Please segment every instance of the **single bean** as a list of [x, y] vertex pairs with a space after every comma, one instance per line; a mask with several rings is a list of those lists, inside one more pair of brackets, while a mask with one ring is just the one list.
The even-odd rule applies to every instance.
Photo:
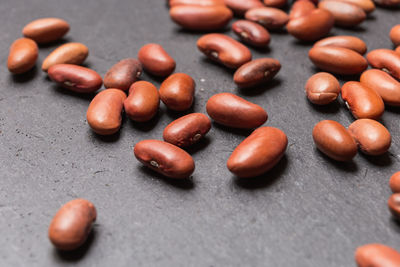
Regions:
[[121, 116], [124, 101], [126, 98], [126, 94], [122, 91], [118, 89], [107, 89], [102, 91], [95, 96], [91, 102], [87, 111], [87, 120], [89, 125], [96, 134], [103, 135], [111, 135], [117, 132], [120, 128], [122, 119]]
[[268, 171], [276, 165], [282, 158], [286, 150], [288, 142], [287, 136], [285, 134], [282, 130], [272, 127], [260, 127], [253, 132], [253, 133], [237, 146], [227, 161], [227, 166], [230, 171], [237, 176], [242, 178], [258, 176]]
[[188, 5], [180, 5], [170, 8], [170, 16], [173, 21], [182, 27], [189, 30], [202, 31], [213, 31], [221, 29], [225, 27], [233, 17], [233, 13], [230, 9], [223, 5], [214, 6]]
[[305, 16], [309, 14], [314, 10], [316, 9], [316, 7], [312, 1], [306, 0], [300, 0], [294, 2], [290, 11], [289, 16], [290, 20], [298, 18]]
[[326, 71], [337, 74], [350, 75], [357, 74], [363, 72], [368, 66], [368, 64], [364, 57], [358, 53], [352, 50], [345, 48], [339, 47], [327, 46], [325, 47], [314, 47], [310, 49], [309, 53], [309, 57], [314, 64], [319, 68]]
[[207, 134], [211, 127], [211, 122], [209, 118], [205, 115], [201, 113], [192, 113], [179, 118], [170, 123], [163, 131], [163, 139], [167, 142], [180, 147], [186, 147], [192, 145], [197, 142], [203, 137]]
[[159, 94], [162, 101], [169, 109], [177, 111], [183, 111], [189, 109], [192, 105], [194, 99], [195, 87], [195, 83], [193, 79], [188, 75], [184, 73], [175, 73], [167, 78], [160, 86]]
[[256, 7], [258, 8], [253, 8], [249, 10], [245, 13], [245, 18], [248, 20], [259, 23], [260, 24], [266, 28], [270, 30], [273, 30], [281, 28], [285, 26], [289, 20], [289, 18], [288, 14], [281, 10], [277, 8], [267, 7]]
[[328, 73], [324, 72], [319, 73], [315, 74], [309, 78], [305, 86], [305, 89], [307, 97], [312, 103], [319, 105], [325, 105], [330, 103], [337, 99], [340, 92], [340, 85], [337, 79], [332, 75]]
[[279, 61], [275, 59], [269, 58], [259, 58], [261, 59], [256, 59], [249, 62], [243, 65], [235, 72], [234, 77], [234, 81], [238, 86], [243, 88], [255, 86], [269, 81], [280, 71], [281, 65]]
[[326, 155], [331, 158], [338, 161], [350, 161], [357, 153], [357, 146], [354, 140], [346, 128], [339, 123], [335, 121], [329, 120], [323, 120], [315, 125], [312, 133], [313, 139], [318, 149]]
[[250, 45], [257, 47], [265, 47], [269, 45], [270, 39], [270, 35], [267, 29], [266, 29], [260, 25], [254, 22], [245, 20], [239, 20], [232, 24], [232, 29], [235, 34], [244, 42]]
[[387, 72], [397, 79], [400, 79], [400, 54], [399, 54], [392, 50], [388, 49], [377, 49], [368, 53], [367, 56], [368, 63], [374, 68], [377, 68], [383, 70]]
[[221, 34], [215, 33], [205, 35], [198, 39], [197, 44], [198, 49], [211, 59], [224, 65], [229, 68], [235, 69], [246, 63], [250, 61], [252, 57], [252, 55], [250, 51], [247, 47], [228, 36]]
[[366, 53], [367, 49], [367, 47], [364, 41], [359, 38], [352, 36], [334, 36], [332, 37], [328, 37], [323, 39], [319, 41], [314, 44], [314, 47], [321, 47], [330, 46], [347, 48], [357, 52], [362, 55]]
[[111, 67], [105, 75], [104, 78], [104, 86], [107, 88], [115, 88], [127, 91], [134, 82], [139, 78], [143, 71], [141, 64], [137, 59], [132, 58], [128, 58], [120, 61]]
[[386, 246], [382, 244], [368, 244], [357, 248], [355, 255], [355, 260], [359, 267], [396, 267], [400, 266], [400, 255], [397, 251], [390, 247]]
[[266, 111], [261, 107], [242, 98], [231, 93], [220, 93], [211, 97], [208, 101], [206, 105], [206, 109], [209, 116], [218, 123], [230, 127], [237, 128], [250, 129], [258, 127], [267, 121], [268, 115]]
[[67, 89], [80, 93], [91, 93], [96, 91], [101, 88], [102, 82], [102, 78], [98, 73], [91, 69], [80, 66], [69, 64], [57, 64], [49, 68], [48, 73], [50, 79]]
[[283, 7], [287, 4], [287, 0], [264, 0], [264, 4], [268, 7], [282, 8]]
[[336, 25], [344, 27], [353, 27], [358, 25], [366, 19], [366, 14], [363, 9], [356, 5], [346, 2], [342, 1], [330, 0], [325, 0], [318, 3], [318, 8], [331, 12], [334, 17]]
[[395, 50], [396, 53], [400, 55], [400, 44]]
[[363, 73], [360, 78], [360, 82], [366, 86], [375, 90], [382, 98], [385, 104], [393, 106], [400, 106], [400, 82], [399, 82], [386, 72], [376, 69], [371, 69], [364, 72]]
[[174, 70], [176, 65], [175, 61], [164, 49], [161, 45], [153, 43], [144, 45], [139, 51], [138, 54], [138, 58], [142, 65], [145, 70], [154, 75], [159, 76], [167, 76], [171, 74]]
[[11, 46], [10, 46], [7, 64], [8, 69], [11, 73], [15, 74], [19, 74], [24, 73], [30, 70], [35, 66], [38, 55], [38, 47], [36, 43], [32, 40], [27, 38], [20, 38], [13, 42]]
[[374, 11], [375, 9], [375, 5], [373, 1], [371, 0], [335, 0], [337, 1], [341, 1], [356, 5], [357, 6], [361, 8], [364, 12], [368, 14]]
[[296, 38], [303, 41], [315, 41], [325, 36], [329, 33], [332, 28], [334, 24], [334, 19], [333, 15], [329, 12], [325, 10], [319, 9], [315, 9], [308, 14], [294, 19], [291, 19], [288, 23], [286, 27], [289, 33]]
[[70, 27], [68, 23], [65, 20], [57, 18], [42, 18], [33, 21], [28, 24], [24, 27], [22, 32], [25, 37], [32, 39], [39, 44], [43, 44], [53, 42], [61, 38], [69, 31]]
[[391, 143], [391, 136], [388, 130], [380, 123], [374, 120], [368, 119], [358, 119], [351, 124], [348, 129], [350, 133], [356, 141], [358, 145], [360, 150], [365, 154], [374, 156], [383, 154], [387, 152], [390, 147]]
[[[388, 207], [390, 211], [395, 219], [400, 220], [400, 193], [393, 193], [388, 200]], [[400, 264], [400, 261], [396, 263]], [[396, 266], [400, 266], [400, 265], [394, 265]]]
[[202, 1], [196, 0], [169, 0], [169, 6], [171, 7], [179, 5], [193, 5], [210, 6], [225, 5], [224, 0], [200, 0]]
[[158, 112], [160, 100], [158, 91], [156, 87], [152, 84], [146, 81], [139, 81], [132, 84], [129, 91], [129, 96], [125, 99], [124, 104], [124, 109], [129, 118], [135, 121], [141, 122], [148, 121], [154, 117]]
[[82, 245], [86, 240], [96, 219], [97, 215], [95, 206], [90, 202], [84, 199], [75, 199], [68, 202], [60, 208], [51, 221], [48, 232], [49, 239], [56, 248], [60, 250], [68, 251], [76, 249]]
[[400, 0], [374, 0], [375, 3], [380, 6], [387, 7], [397, 7], [395, 8], [399, 7], [400, 3]]
[[259, 7], [263, 7], [264, 5], [258, 0], [245, 0], [247, 1], [239, 0], [225, 0], [225, 2], [226, 6], [232, 10], [237, 16], [243, 16], [246, 12], [247, 11], [253, 8]]
[[389, 183], [391, 189], [393, 193], [400, 193], [400, 171], [395, 173], [391, 176]]
[[364, 85], [359, 82], [350, 81], [345, 83], [342, 87], [341, 91], [342, 97], [348, 107], [355, 118], [358, 119], [367, 118], [376, 120], [380, 118], [384, 111], [384, 103], [382, 99], [376, 91]]
[[166, 142], [157, 140], [143, 140], [136, 144], [134, 148], [134, 154], [137, 159], [143, 164], [153, 170], [167, 177], [179, 179], [187, 178], [193, 173], [195, 168], [195, 164], [192, 157], [188, 153], [182, 149], [176, 146]]
[[88, 48], [84, 45], [80, 43], [69, 43], [62, 45], [57, 48], [48, 55], [43, 62], [42, 66], [42, 70], [46, 72], [52, 66], [58, 64], [72, 64], [79, 65], [83, 63], [87, 57], [89, 53]]

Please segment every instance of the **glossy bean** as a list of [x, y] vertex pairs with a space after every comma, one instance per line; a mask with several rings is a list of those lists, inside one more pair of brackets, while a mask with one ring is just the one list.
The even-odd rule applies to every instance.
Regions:
[[209, 118], [205, 115], [201, 113], [192, 113], [176, 119], [172, 122], [164, 129], [163, 134], [163, 139], [167, 142], [180, 147], [186, 147], [192, 145], [197, 142], [203, 137], [207, 134], [211, 127], [211, 122]]
[[368, 63], [374, 68], [377, 68], [389, 73], [394, 77], [397, 79], [400, 79], [400, 54], [399, 54], [392, 50], [388, 49], [377, 49], [368, 53], [367, 56]]
[[179, 179], [187, 178], [194, 172], [195, 166], [193, 159], [187, 152], [176, 146], [166, 142], [157, 140], [143, 140], [136, 144], [134, 148], [134, 154], [137, 159], [143, 164], [153, 170], [167, 177]]
[[355, 260], [359, 267], [395, 267], [400, 266], [400, 255], [397, 251], [392, 248], [382, 244], [368, 244], [357, 248], [355, 255]]
[[235, 34], [244, 42], [250, 45], [257, 47], [265, 47], [269, 45], [270, 39], [270, 34], [265, 28], [258, 24], [254, 22], [245, 20], [239, 20], [232, 24], [232, 29]]
[[83, 63], [87, 57], [89, 53], [88, 48], [84, 45], [80, 43], [69, 43], [62, 45], [57, 48], [48, 55], [43, 62], [42, 66], [42, 70], [46, 72], [52, 66], [58, 64], [72, 64], [79, 65]]
[[159, 108], [160, 100], [158, 91], [156, 87], [152, 84], [146, 81], [139, 81], [132, 84], [129, 91], [129, 96], [125, 99], [124, 104], [124, 109], [129, 118], [135, 121], [142, 122], [147, 121], [153, 118], [157, 113]]
[[323, 153], [329, 157], [335, 160], [340, 161], [350, 161], [357, 153], [357, 147], [356, 143], [346, 128], [339, 123], [335, 121], [328, 120], [324, 120], [316, 124], [314, 128], [312, 133], [313, 139], [318, 149]]
[[38, 47], [36, 43], [32, 40], [27, 38], [20, 38], [13, 42], [9, 49], [9, 53], [7, 62], [7, 66], [9, 71], [14, 74], [19, 74], [24, 73], [30, 70], [35, 66], [38, 55]]
[[319, 68], [328, 72], [337, 74], [350, 75], [357, 74], [363, 72], [368, 66], [368, 64], [364, 57], [358, 53], [352, 50], [345, 48], [339, 47], [327, 46], [325, 47], [314, 47], [310, 49], [309, 53], [309, 57], [312, 62]]
[[69, 31], [70, 27], [68, 23], [65, 20], [57, 18], [42, 18], [33, 21], [28, 24], [24, 27], [22, 32], [24, 36], [31, 39], [40, 44], [50, 43], [62, 38], [65, 34]]
[[242, 98], [231, 93], [220, 93], [211, 97], [208, 101], [206, 105], [206, 109], [209, 116], [218, 123], [229, 127], [238, 128], [250, 129], [258, 127], [267, 121], [268, 117], [267, 112], [261, 107]]
[[330, 46], [347, 48], [359, 53], [362, 55], [366, 53], [367, 49], [367, 47], [364, 41], [359, 38], [352, 36], [332, 36], [334, 37], [329, 37], [322, 39], [314, 44], [314, 47], [319, 47]]
[[281, 10], [276, 8], [266, 7], [259, 7], [257, 8], [253, 8], [249, 10], [245, 13], [245, 18], [248, 20], [259, 23], [261, 25], [270, 30], [273, 30], [281, 28], [285, 26], [289, 20], [289, 18], [288, 14]]
[[360, 150], [365, 154], [374, 156], [381, 155], [387, 152], [390, 147], [391, 143], [391, 136], [388, 130], [380, 123], [374, 120], [368, 119], [358, 119], [351, 124], [348, 129], [350, 133], [356, 141]]
[[346, 103], [346, 104], [355, 118], [358, 119], [367, 118], [376, 120], [380, 118], [384, 111], [384, 104], [382, 99], [376, 91], [364, 85], [359, 82], [350, 81], [345, 83], [342, 87], [341, 92], [342, 98]]
[[95, 96], [91, 102], [87, 111], [87, 122], [94, 132], [100, 135], [111, 135], [117, 132], [120, 128], [122, 119], [121, 116], [124, 101], [126, 98], [126, 94], [122, 91], [118, 89], [107, 89], [102, 91]]
[[[400, 193], [393, 193], [388, 200], [388, 207], [390, 211], [395, 219], [400, 220]], [[400, 260], [398, 263], [400, 264]], [[398, 266], [400, 265], [395, 265]]]
[[391, 189], [393, 193], [400, 193], [400, 171], [395, 173], [390, 177], [390, 179], [389, 184]]
[[107, 88], [115, 88], [120, 89], [125, 91], [129, 89], [132, 84], [139, 78], [143, 71], [141, 64], [137, 59], [132, 58], [128, 58], [120, 61], [111, 67], [107, 72], [104, 77], [104, 86]]
[[335, 25], [346, 27], [353, 27], [358, 25], [366, 19], [366, 14], [362, 8], [353, 4], [346, 2], [342, 1], [330, 0], [325, 0], [318, 3], [318, 8], [328, 11], [334, 16], [335, 21]]
[[169, 6], [171, 7], [179, 5], [195, 5], [208, 6], [225, 5], [224, 0], [204, 0], [198, 1], [200, 0], [169, 0]]
[[264, 5], [259, 1], [261, 0], [245, 0], [247, 1], [239, 0], [225, 0], [225, 2], [226, 6], [232, 10], [237, 16], [243, 16], [247, 10], [258, 7], [263, 7]]
[[364, 12], [368, 14], [369, 13], [373, 12], [375, 9], [375, 5], [373, 1], [371, 0], [335, 0], [337, 1], [341, 1], [356, 5], [357, 6], [361, 8]]
[[315, 74], [309, 78], [305, 86], [306, 95], [310, 102], [319, 105], [325, 105], [330, 103], [337, 99], [340, 92], [340, 85], [337, 79], [332, 75], [328, 73], [324, 72], [319, 73]]
[[68, 251], [76, 249], [82, 245], [86, 240], [96, 219], [97, 215], [95, 206], [90, 202], [84, 199], [74, 199], [63, 205], [53, 218], [48, 229], [48, 235], [50, 240], [55, 247], [60, 250]]
[[54, 65], [48, 69], [48, 74], [50, 79], [67, 89], [80, 93], [91, 93], [96, 91], [101, 88], [102, 83], [102, 79], [100, 75], [95, 71], [85, 67], [69, 64], [58, 64]]
[[290, 20], [298, 18], [305, 16], [309, 14], [314, 10], [316, 9], [316, 7], [313, 2], [312, 2], [308, 0], [299, 0], [294, 2], [291, 8], [289, 15]]
[[400, 55], [400, 46], [398, 46], [395, 50], [396, 53]]
[[153, 43], [144, 45], [139, 51], [138, 54], [138, 58], [144, 69], [150, 73], [157, 76], [167, 76], [171, 74], [175, 69], [176, 64], [174, 59], [167, 53], [161, 45]]
[[263, 1], [266, 6], [269, 7], [281, 8], [285, 6], [287, 4], [287, 0], [265, 0]]
[[184, 73], [175, 73], [167, 78], [160, 86], [159, 94], [162, 101], [169, 109], [177, 111], [183, 111], [189, 109], [192, 105], [194, 99], [195, 87], [195, 83], [193, 79], [188, 75]]
[[247, 47], [228, 36], [221, 34], [213, 33], [202, 36], [197, 42], [198, 49], [211, 59], [224, 65], [229, 68], [235, 69], [239, 67], [245, 63], [251, 60], [252, 56], [250, 51]]
[[279, 71], [281, 67], [281, 65], [279, 61], [275, 59], [269, 58], [259, 58], [261, 59], [256, 59], [249, 62], [243, 65], [235, 72], [234, 77], [234, 81], [238, 86], [243, 88], [255, 86], [267, 82], [273, 78]]

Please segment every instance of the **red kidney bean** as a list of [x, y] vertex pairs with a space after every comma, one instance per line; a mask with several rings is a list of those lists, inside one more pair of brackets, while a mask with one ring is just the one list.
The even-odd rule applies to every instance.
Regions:
[[400, 193], [400, 171], [395, 173], [391, 176], [389, 183], [391, 189], [393, 193]]
[[321, 47], [330, 46], [347, 48], [359, 53], [362, 55], [366, 53], [367, 49], [365, 42], [358, 38], [353, 36], [335, 36], [331, 37], [328, 37], [323, 39], [319, 41], [314, 44], [314, 47]]
[[153, 43], [150, 43], [145, 45], [139, 50], [138, 54], [138, 58], [144, 69], [150, 73], [157, 76], [162, 76], [162, 77], [170, 75], [175, 69], [176, 64], [174, 59], [167, 53], [161, 45]]
[[342, 1], [330, 0], [325, 0], [318, 3], [318, 8], [331, 12], [334, 17], [336, 25], [344, 27], [353, 27], [358, 25], [366, 19], [366, 14], [363, 9], [356, 5], [346, 2]]
[[259, 59], [253, 60], [243, 65], [235, 72], [234, 77], [234, 81], [238, 86], [243, 88], [255, 86], [269, 81], [280, 71], [281, 65], [279, 61], [275, 59], [269, 58], [261, 58]]
[[398, 54], [392, 50], [386, 49], [377, 49], [368, 53], [367, 56], [368, 63], [374, 68], [377, 68], [385, 71], [389, 73], [394, 77], [398, 79], [400, 79], [400, 54]]
[[32, 39], [36, 42], [40, 44], [49, 43], [57, 40], [61, 38], [68, 32], [70, 27], [68, 23], [64, 20], [57, 18], [43, 18], [32, 21], [24, 27], [22, 32], [25, 37]]
[[400, 24], [393, 26], [390, 32], [390, 38], [394, 45], [396, 46], [400, 46]]
[[146, 81], [139, 81], [132, 84], [129, 91], [129, 96], [125, 99], [124, 104], [124, 109], [129, 118], [135, 121], [141, 122], [148, 121], [154, 117], [158, 112], [160, 100], [158, 91], [156, 87], [152, 84]]
[[283, 7], [287, 4], [287, 0], [264, 0], [264, 4], [268, 7], [282, 8]]
[[38, 47], [36, 43], [32, 40], [27, 38], [20, 38], [13, 42], [10, 48], [9, 53], [7, 64], [8, 69], [11, 73], [15, 74], [19, 74], [24, 73], [30, 70], [35, 66], [38, 55]]
[[89, 48], [83, 44], [79, 43], [67, 43], [60, 46], [50, 53], [45, 59], [42, 64], [42, 70], [46, 72], [52, 66], [58, 64], [70, 64], [79, 65], [83, 63], [89, 54]]
[[132, 58], [128, 58], [120, 61], [111, 67], [107, 72], [104, 77], [104, 86], [107, 88], [117, 88], [122, 90], [127, 91], [134, 82], [139, 78], [143, 71], [141, 64], [137, 59]]
[[[391, 195], [388, 201], [388, 207], [394, 218], [395, 218], [398, 220], [400, 220], [400, 193], [395, 193]], [[400, 261], [396, 263], [398, 263], [400, 264]], [[400, 265], [395, 265], [395, 266], [399, 266]]]
[[254, 22], [245, 20], [239, 20], [232, 24], [232, 29], [235, 34], [244, 42], [250, 45], [257, 47], [267, 47], [270, 41], [270, 34], [265, 28], [258, 24]]
[[294, 2], [290, 11], [289, 16], [290, 20], [298, 18], [305, 16], [309, 14], [314, 10], [316, 9], [314, 3], [308, 0], [300, 0]]
[[195, 87], [195, 83], [193, 79], [189, 75], [182, 73], [175, 73], [167, 78], [160, 86], [159, 94], [162, 101], [168, 108], [177, 111], [183, 111], [189, 109], [192, 105], [194, 99]]
[[225, 0], [225, 2], [226, 6], [232, 10], [235, 14], [239, 16], [243, 16], [247, 10], [258, 7], [263, 7], [264, 5], [259, 1], [261, 0], [245, 0], [247, 1], [239, 0]]
[[360, 247], [356, 249], [355, 256], [355, 260], [359, 267], [393, 267], [400, 266], [400, 255], [397, 251], [390, 247], [386, 246], [382, 244], [368, 244]]
[[285, 12], [281, 10], [276, 8], [266, 7], [259, 7], [257, 8], [253, 8], [249, 10], [245, 13], [245, 18], [248, 20], [259, 23], [260, 24], [266, 28], [270, 30], [273, 30], [281, 28], [285, 26], [289, 20], [289, 16]]
[[169, 3], [170, 7], [176, 6], [179, 5], [193, 5], [210, 6], [225, 5], [224, 0], [200, 0], [202, 1], [196, 0], [169, 0]]
[[337, 79], [333, 75], [323, 72], [321, 72], [316, 74], [309, 78], [305, 86], [305, 89], [307, 97], [312, 103], [319, 105], [325, 105], [330, 103], [337, 99], [340, 92], [340, 85]]
[[364, 12], [368, 14], [369, 13], [373, 12], [375, 9], [375, 5], [373, 1], [371, 0], [335, 0], [338, 1], [342, 1], [348, 3], [353, 4], [361, 8]]

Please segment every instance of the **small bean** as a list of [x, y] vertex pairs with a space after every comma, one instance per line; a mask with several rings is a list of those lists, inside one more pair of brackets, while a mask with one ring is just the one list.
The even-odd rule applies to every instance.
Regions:
[[224, 0], [201, 0], [203, 1], [195, 0], [169, 0], [169, 6], [171, 7], [181, 5], [193, 5], [210, 6], [225, 5]]
[[132, 84], [129, 91], [129, 96], [125, 99], [124, 103], [124, 107], [125, 111], [129, 118], [135, 121], [141, 122], [148, 121], [154, 117], [158, 112], [160, 100], [158, 91], [156, 87], [152, 84], [146, 81], [139, 81]]
[[249, 10], [245, 13], [245, 18], [248, 20], [259, 23], [261, 25], [270, 30], [273, 30], [281, 28], [285, 26], [289, 20], [289, 18], [288, 14], [281, 10], [277, 8], [267, 7], [256, 7], [258, 8], [253, 8]]
[[31, 39], [40, 44], [50, 43], [56, 41], [61, 38], [69, 31], [70, 27], [68, 23], [65, 20], [57, 18], [42, 18], [33, 21], [28, 24], [24, 27], [22, 32], [24, 36]]
[[382, 244], [368, 244], [357, 248], [355, 255], [355, 260], [359, 267], [395, 267], [400, 266], [400, 255], [397, 251], [390, 247], [386, 246]]
[[72, 64], [79, 65], [83, 63], [87, 57], [89, 53], [88, 48], [84, 45], [80, 43], [69, 43], [62, 45], [57, 48], [48, 55], [43, 62], [42, 66], [42, 70], [46, 72], [52, 66], [58, 64]]
[[336, 25], [344, 27], [353, 27], [358, 25], [363, 22], [366, 18], [366, 14], [362, 8], [354, 4], [342, 1], [330, 0], [325, 0], [318, 3], [318, 8], [331, 12], [334, 17]]
[[162, 101], [169, 109], [177, 111], [183, 111], [188, 109], [192, 106], [194, 98], [195, 88], [195, 83], [192, 77], [184, 73], [175, 73], [167, 78], [160, 86], [159, 94]]
[[400, 54], [399, 54], [392, 50], [388, 49], [377, 49], [368, 53], [367, 56], [368, 63], [374, 68], [377, 68], [383, 70], [387, 72], [397, 79], [400, 79]]
[[275, 59], [269, 58], [261, 58], [259, 59], [253, 60], [243, 65], [235, 72], [234, 77], [234, 81], [238, 86], [243, 88], [255, 86], [269, 81], [280, 71], [281, 65], [279, 61]]
[[353, 4], [361, 8], [364, 12], [368, 14], [374, 11], [375, 9], [375, 5], [373, 1], [371, 0], [335, 0], [338, 1], [342, 1], [348, 3]]
[[314, 44], [314, 47], [323, 47], [328, 46], [341, 47], [353, 50], [353, 51], [357, 52], [362, 55], [366, 53], [367, 49], [367, 47], [364, 41], [363, 41], [359, 38], [352, 36], [334, 36], [332, 37], [328, 37], [323, 39], [319, 41]]
[[265, 28], [258, 24], [254, 22], [245, 20], [239, 20], [232, 24], [232, 29], [235, 34], [244, 42], [250, 45], [257, 47], [267, 47], [270, 41], [270, 36], [269, 32]]
[[166, 52], [162, 46], [158, 44], [151, 43], [145, 45], [139, 50], [138, 54], [138, 58], [142, 65], [145, 70], [154, 75], [159, 76], [167, 76], [171, 74], [174, 70], [176, 65], [175, 60]]
[[131, 58], [127, 58], [120, 61], [111, 67], [107, 72], [104, 77], [104, 86], [107, 88], [115, 88], [127, 91], [134, 82], [139, 78], [143, 71], [142, 68], [141, 63], [136, 59]]
[[391, 176], [389, 183], [391, 189], [393, 193], [400, 193], [400, 171], [395, 173]]
[[319, 105], [325, 105], [330, 103], [337, 99], [340, 92], [340, 85], [337, 79], [333, 75], [324, 72], [320, 72], [310, 77], [305, 85], [305, 89], [307, 97], [312, 103]]
[[35, 66], [38, 55], [38, 47], [36, 43], [32, 40], [27, 38], [20, 38], [13, 42], [10, 48], [9, 53], [7, 64], [8, 69], [11, 73], [15, 74], [19, 74], [24, 73], [30, 70]]
[[225, 2], [226, 6], [232, 10], [237, 16], [242, 16], [250, 9], [258, 7], [264, 7], [264, 5], [258, 0], [248, 0], [244, 1], [242, 0], [225, 0]]
[[[400, 193], [393, 193], [388, 200], [388, 207], [390, 211], [395, 219], [400, 220]], [[397, 263], [400, 264], [400, 261]], [[400, 265], [396, 265], [396, 266], [400, 266]]]
[[265, 0], [263, 1], [266, 6], [269, 7], [281, 8], [285, 6], [287, 4], [287, 0]]
[[298, 18], [305, 16], [309, 14], [314, 10], [316, 9], [316, 7], [312, 1], [306, 0], [299, 0], [294, 2], [290, 11], [289, 16], [290, 20]]

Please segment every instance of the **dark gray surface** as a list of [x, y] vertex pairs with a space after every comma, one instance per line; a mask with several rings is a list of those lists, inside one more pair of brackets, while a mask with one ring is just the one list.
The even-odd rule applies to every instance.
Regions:
[[[183, 32], [171, 22], [163, 0], [135, 0], [113, 1], [99, 0], [71, 1], [38, 0], [32, 1], [2, 0], [0, 7], [1, 20], [0, 123], [0, 266], [49, 266], [78, 264], [84, 266], [354, 266], [353, 254], [356, 247], [365, 243], [380, 242], [400, 249], [399, 226], [391, 218], [386, 206], [390, 192], [388, 181], [391, 174], [400, 169], [399, 109], [386, 110], [382, 120], [393, 135], [393, 144], [388, 154], [377, 158], [366, 157], [360, 154], [349, 164], [332, 162], [316, 150], [311, 137], [312, 127], [322, 119], [334, 119], [347, 126], [354, 120], [341, 102], [321, 109], [309, 104], [303, 92], [304, 83], [315, 70], [307, 57], [309, 45], [301, 44], [287, 34], [273, 32], [270, 51], [253, 51], [254, 58], [273, 57], [282, 61], [282, 70], [271, 85], [255, 90], [239, 90], [234, 85], [231, 72], [206, 60], [196, 48], [196, 40], [201, 35]], [[140, 166], [132, 154], [133, 145], [143, 139], [161, 139], [164, 126], [180, 115], [166, 111], [163, 105], [158, 117], [149, 124], [137, 124], [125, 119], [120, 135], [114, 138], [100, 138], [92, 133], [84, 119], [90, 98], [72, 94], [54, 86], [40, 70], [41, 62], [56, 45], [41, 48], [37, 70], [21, 77], [14, 77], [6, 70], [8, 47], [20, 34], [22, 27], [33, 19], [48, 16], [62, 17], [71, 23], [71, 30], [65, 40], [83, 42], [91, 51], [86, 64], [103, 75], [117, 61], [126, 57], [134, 57], [141, 46], [149, 42], [161, 43], [177, 62], [177, 72], [187, 72], [197, 81], [195, 112], [205, 112], [205, 101], [213, 94], [226, 91], [236, 93], [264, 107], [270, 113], [267, 125], [281, 128], [288, 135], [289, 145], [286, 156], [273, 171], [258, 179], [239, 181], [232, 176], [225, 166], [227, 158], [247, 133], [227, 129], [214, 125], [207, 139], [190, 151], [197, 163], [192, 182], [176, 182], [164, 179]], [[87, 246], [75, 254], [59, 254], [47, 240], [47, 229], [52, 217], [62, 204], [76, 197], [86, 198], [94, 203], [98, 211], [98, 220]], [[363, 38], [367, 43], [369, 50], [382, 47], [392, 48], [388, 35], [391, 26], [400, 22], [400, 11], [378, 9], [358, 30], [333, 30], [334, 34], [351, 34]], [[145, 74], [144, 79], [160, 84]]]

